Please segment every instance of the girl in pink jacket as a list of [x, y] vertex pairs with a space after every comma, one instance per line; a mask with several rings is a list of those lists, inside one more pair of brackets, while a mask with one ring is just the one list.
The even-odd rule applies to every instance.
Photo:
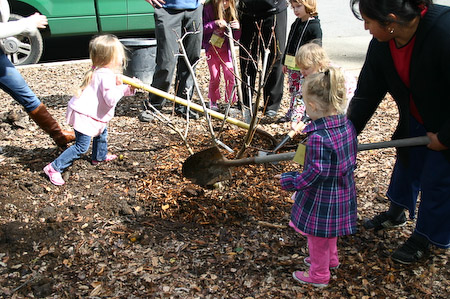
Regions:
[[[225, 102], [228, 103], [232, 93], [235, 81], [229, 38], [226, 34], [229, 23], [233, 33], [233, 39], [238, 40], [240, 36], [240, 26], [236, 15], [235, 0], [212, 0], [205, 4], [203, 11], [203, 39], [202, 46], [205, 50], [208, 65], [210, 73], [210, 80], [208, 96], [210, 100], [210, 109], [218, 111], [217, 101], [221, 98], [220, 89], [220, 69], [222, 69], [224, 74], [225, 86], [226, 91], [225, 98]], [[236, 103], [236, 92], [234, 92], [232, 103]]]
[[66, 149], [58, 158], [44, 168], [45, 173], [53, 184], [58, 185], [62, 185], [65, 183], [61, 175], [62, 171], [71, 165], [73, 161], [79, 158], [88, 151], [92, 137], [93, 138], [92, 153], [92, 164], [115, 159], [117, 155], [109, 155], [107, 149], [107, 123], [111, 120], [114, 115], [115, 108], [119, 100], [124, 96], [134, 95], [135, 90], [131, 87], [122, 83], [120, 72], [126, 62], [125, 49], [118, 39], [113, 35], [103, 35], [93, 38], [89, 45], [89, 51], [92, 62], [92, 67], [86, 74], [83, 82], [77, 93], [69, 102], [66, 116], [67, 122], [73, 126], [75, 131], [76, 140], [75, 144]]

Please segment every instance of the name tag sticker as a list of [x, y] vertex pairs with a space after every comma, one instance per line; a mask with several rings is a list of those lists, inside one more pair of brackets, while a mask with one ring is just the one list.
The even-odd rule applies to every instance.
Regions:
[[285, 58], [285, 65], [290, 68], [293, 69], [298, 69], [298, 67], [296, 65], [295, 56], [291, 55], [286, 55]]
[[293, 159], [293, 161], [301, 165], [304, 165], [305, 159], [306, 150], [306, 146], [304, 144], [300, 143], [298, 146], [296, 153]]
[[210, 39], [209, 43], [218, 48], [221, 48], [224, 42], [224, 38], [221, 37], [215, 34], [213, 34]]

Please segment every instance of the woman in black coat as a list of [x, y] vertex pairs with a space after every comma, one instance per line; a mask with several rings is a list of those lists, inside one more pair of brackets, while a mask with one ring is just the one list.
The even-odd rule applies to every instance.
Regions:
[[413, 233], [407, 241], [392, 254], [391, 258], [395, 261], [406, 264], [415, 262], [429, 254], [429, 244], [444, 248], [450, 248], [450, 95], [448, 87], [450, 83], [450, 8], [433, 4], [431, 0], [350, 0], [354, 15], [364, 21], [364, 26], [374, 37], [369, 46], [365, 62], [359, 77], [358, 85], [348, 111], [348, 118], [353, 122], [358, 133], [362, 131], [384, 97], [388, 92], [396, 102], [399, 112], [399, 121], [393, 139], [426, 135], [430, 138], [430, 143], [426, 146], [397, 149], [397, 157], [387, 194], [390, 201], [389, 209], [364, 223], [366, 229], [384, 229], [400, 226], [406, 223], [405, 209], [409, 211], [410, 219], [414, 218], [418, 196], [420, 195], [416, 226]]

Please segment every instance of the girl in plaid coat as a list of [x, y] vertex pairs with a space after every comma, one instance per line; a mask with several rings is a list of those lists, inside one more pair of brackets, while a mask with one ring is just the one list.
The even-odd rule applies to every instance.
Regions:
[[356, 132], [352, 124], [346, 117], [344, 113], [347, 101], [346, 96], [345, 77], [340, 69], [330, 67], [323, 72], [312, 74], [306, 78], [303, 88], [303, 96], [306, 107], [306, 111], [312, 120], [302, 131], [308, 134], [304, 167], [303, 172], [287, 172], [279, 176], [281, 185], [284, 190], [296, 191], [293, 196], [295, 202], [292, 208], [290, 226], [303, 235], [307, 237], [309, 252], [309, 257], [305, 258], [305, 264], [310, 265], [309, 272], [295, 271], [292, 277], [302, 283], [307, 283], [320, 287], [326, 286], [330, 278], [330, 268], [337, 268], [339, 264], [337, 248], [337, 237], [354, 233], [356, 229], [357, 212], [356, 205], [356, 192], [354, 180], [354, 170], [356, 165], [357, 143]]

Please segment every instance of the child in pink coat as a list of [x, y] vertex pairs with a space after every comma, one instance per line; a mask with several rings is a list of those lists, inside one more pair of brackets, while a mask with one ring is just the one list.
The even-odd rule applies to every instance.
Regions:
[[83, 82], [77, 94], [69, 102], [66, 116], [67, 122], [73, 126], [75, 131], [76, 140], [75, 144], [66, 149], [58, 158], [44, 168], [45, 173], [53, 184], [62, 186], [65, 182], [60, 174], [83, 154], [87, 152], [90, 146], [91, 138], [93, 138], [92, 153], [92, 164], [96, 164], [103, 161], [110, 161], [118, 157], [115, 155], [109, 155], [107, 151], [107, 123], [111, 120], [114, 115], [115, 108], [119, 100], [124, 96], [133, 95], [135, 91], [132, 87], [122, 84], [121, 75], [117, 73], [123, 66], [126, 62], [125, 49], [118, 39], [112, 35], [102, 35], [91, 40], [89, 47], [90, 57], [92, 61], [92, 67], [86, 74]]
[[[224, 75], [226, 91], [225, 100], [228, 103], [232, 93], [235, 80], [229, 38], [226, 34], [227, 32], [227, 24], [229, 23], [233, 33], [233, 39], [238, 40], [240, 37], [240, 26], [236, 16], [235, 4], [234, 0], [211, 0], [204, 6], [203, 13], [203, 40], [202, 45], [205, 50], [208, 65], [210, 73], [210, 83], [208, 96], [210, 100], [210, 109], [218, 111], [217, 102], [221, 97], [219, 88], [220, 84], [220, 69], [222, 68]], [[234, 92], [232, 103], [236, 103], [236, 92]]]

